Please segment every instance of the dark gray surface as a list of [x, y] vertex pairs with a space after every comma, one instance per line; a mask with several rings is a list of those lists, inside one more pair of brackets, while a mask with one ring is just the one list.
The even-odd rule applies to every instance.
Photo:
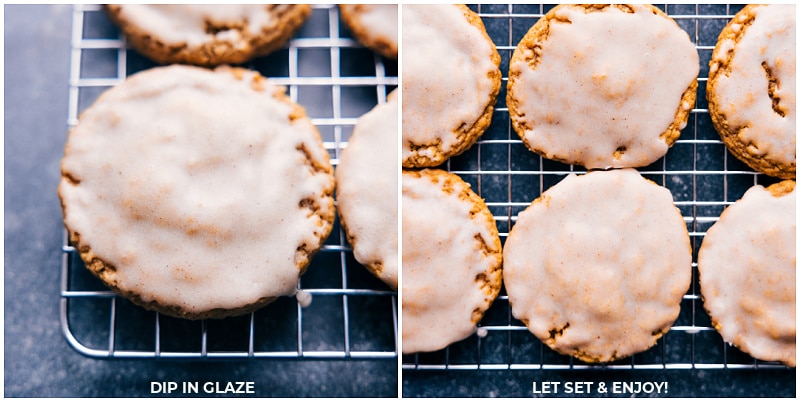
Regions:
[[[795, 397], [795, 370], [768, 371], [727, 370], [611, 371], [543, 371], [539, 370], [519, 371], [413, 371], [403, 370], [403, 397], [676, 397], [687, 398], [710, 397]], [[667, 383], [666, 393], [613, 393], [601, 393], [596, 390], [602, 382], [610, 389], [615, 382], [640, 382]], [[576, 382], [593, 382], [591, 394], [565, 393], [564, 387], [569, 382], [575, 387]], [[533, 394], [534, 381], [541, 392], [542, 382], [560, 382], [560, 392], [551, 394]]]
[[97, 360], [82, 356], [69, 347], [59, 331], [59, 281], [62, 238], [61, 211], [55, 192], [59, 177], [59, 164], [66, 135], [71, 5], [5, 6], [5, 25], [5, 213], [5, 395], [9, 397], [132, 397], [149, 396], [151, 381], [197, 381], [202, 382], [253, 381], [256, 396], [304, 397], [309, 396], [397, 396], [397, 361], [393, 359], [378, 361], [318, 361], [254, 360], [239, 362], [124, 360]]

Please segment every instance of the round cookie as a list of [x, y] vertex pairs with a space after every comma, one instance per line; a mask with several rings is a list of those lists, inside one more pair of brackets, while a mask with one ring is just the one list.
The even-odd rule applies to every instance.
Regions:
[[735, 15], [721, 33], [709, 63], [709, 76], [707, 84], [707, 95], [709, 111], [713, 124], [731, 153], [756, 171], [784, 179], [794, 179], [796, 175], [796, 37], [795, 4], [782, 5], [748, 5]]
[[351, 31], [357, 40], [367, 47], [387, 58], [398, 59], [398, 4], [340, 4], [339, 8], [342, 19]]
[[571, 174], [546, 191], [519, 215], [505, 243], [503, 277], [513, 316], [524, 323], [532, 333], [555, 351], [592, 363], [610, 362], [648, 349], [669, 329], [679, 315], [681, 299], [690, 286], [692, 254], [686, 225], [668, 190], [644, 178], [635, 169], [617, 169], [606, 171], [594, 171], [582, 176]]
[[439, 350], [454, 342], [464, 339], [476, 331], [476, 325], [499, 293], [502, 282], [502, 256], [499, 235], [492, 215], [481, 198], [457, 175], [438, 169], [404, 170], [402, 177], [402, 351], [405, 354]]
[[342, 153], [335, 174], [337, 187], [336, 191], [338, 211], [356, 260], [396, 291], [398, 284], [398, 188], [399, 170], [397, 145], [398, 141], [398, 102], [396, 92], [392, 92], [387, 98], [387, 102], [376, 106], [358, 120], [346, 148]]
[[125, 34], [127, 42], [140, 53], [161, 64], [182, 63], [203, 66], [215, 66], [223, 64], [240, 64], [258, 56], [266, 55], [284, 45], [295, 32], [311, 14], [311, 5], [193, 5], [181, 4], [164, 5], [119, 4], [105, 6], [109, 16]]
[[407, 168], [430, 167], [440, 165], [450, 157], [464, 152], [481, 136], [490, 123], [501, 82], [501, 74], [499, 70], [500, 57], [479, 16], [463, 5], [404, 5], [402, 15], [404, 52], [402, 64], [402, 165]]
[[702, 297], [713, 324], [725, 341], [761, 360], [779, 361], [793, 368], [796, 364], [796, 205], [795, 181], [787, 180], [767, 187], [755, 186], [749, 189], [740, 200], [724, 210], [719, 219], [706, 233], [698, 254], [698, 270]]
[[647, 166], [663, 156], [680, 135], [695, 102], [699, 62], [697, 51], [686, 33], [667, 15], [652, 5], [558, 5], [537, 21], [519, 43], [510, 61], [507, 91], [507, 103], [513, 127], [529, 149], [547, 158], [592, 169], [602, 169]]
[[284, 88], [272, 85], [254, 71], [225, 67], [210, 70], [198, 67], [176, 65], [155, 68], [130, 76], [125, 82], [104, 92], [80, 117], [79, 122], [69, 133], [61, 166], [62, 177], [58, 189], [70, 241], [78, 250], [88, 269], [116, 292], [149, 309], [185, 319], [217, 318], [249, 312], [280, 296], [294, 294], [300, 276], [331, 230], [335, 214], [333, 199], [334, 184], [333, 171], [318, 132], [302, 108], [286, 97]]

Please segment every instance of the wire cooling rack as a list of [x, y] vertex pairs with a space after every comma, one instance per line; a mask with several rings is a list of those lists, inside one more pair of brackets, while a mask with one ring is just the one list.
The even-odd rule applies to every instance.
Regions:
[[[533, 336], [521, 322], [513, 318], [504, 288], [479, 325], [481, 332], [437, 352], [406, 355], [402, 356], [402, 369], [408, 370], [545, 369], [553, 370], [624, 369], [723, 369], [787, 368], [779, 363], [758, 361], [724, 342], [715, 330], [703, 308], [699, 290], [696, 263], [698, 250], [706, 231], [718, 218], [724, 208], [739, 199], [748, 188], [756, 184], [769, 185], [777, 180], [754, 172], [728, 153], [711, 123], [705, 98], [708, 64], [719, 33], [742, 5], [656, 5], [672, 17], [689, 35], [698, 50], [701, 64], [697, 102], [679, 139], [664, 157], [650, 166], [638, 169], [644, 176], [669, 189], [687, 224], [693, 253], [693, 278], [690, 290], [683, 296], [680, 315], [672, 328], [649, 350], [625, 359], [602, 365], [594, 365], [554, 352]], [[502, 86], [491, 125], [482, 137], [469, 151], [448, 161], [443, 167], [463, 177], [484, 200], [494, 215], [503, 243], [519, 213], [544, 191], [571, 173], [583, 173], [585, 169], [547, 160], [529, 151], [512, 129], [505, 101], [508, 65], [516, 45], [536, 20], [546, 13], [553, 5], [512, 5], [483, 4], [468, 6], [480, 15], [501, 56]]]
[[[190, 321], [178, 319], [145, 310], [114, 294], [88, 272], [76, 251], [64, 236], [60, 301], [62, 331], [68, 342], [78, 353], [97, 358], [266, 358], [363, 359], [396, 358], [398, 354], [397, 327], [397, 295], [356, 263], [337, 219], [332, 233], [301, 279], [299, 288], [312, 295], [312, 303], [303, 309], [294, 298], [282, 298], [250, 315], [219, 320]], [[260, 72], [274, 83], [285, 85], [291, 98], [304, 106], [321, 133], [334, 167], [358, 117], [385, 99], [387, 94], [397, 86], [397, 62], [385, 60], [360, 46], [340, 24], [337, 6], [314, 5], [312, 15], [288, 45], [272, 54], [243, 65]], [[79, 114], [105, 90], [122, 82], [126, 76], [156, 65], [128, 48], [118, 29], [110, 23], [101, 7], [96, 5], [74, 6], [69, 91], [68, 127], [76, 126]]]

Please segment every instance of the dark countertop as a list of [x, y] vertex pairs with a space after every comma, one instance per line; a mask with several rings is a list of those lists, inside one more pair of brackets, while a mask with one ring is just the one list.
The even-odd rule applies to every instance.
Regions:
[[55, 191], [59, 178], [59, 165], [66, 136], [70, 45], [72, 7], [68, 5], [5, 5], [5, 26], [5, 242], [5, 397], [135, 397], [150, 396], [151, 382], [182, 381], [213, 382], [252, 381], [257, 397], [362, 397], [396, 397], [398, 390], [397, 360], [273, 360], [213, 361], [107, 360], [84, 357], [71, 348], [62, 335], [59, 320], [59, 301], [62, 235], [61, 210]]
[[[403, 397], [482, 397], [486, 398], [503, 397], [670, 397], [689, 398], [712, 397], [784, 397], [795, 398], [796, 382], [795, 370], [698, 370], [610, 370], [588, 371], [516, 370], [490, 371], [424, 371], [402, 370]], [[667, 389], [659, 395], [654, 386], [643, 386], [644, 390], [651, 388], [652, 393], [624, 393], [622, 384], [632, 382], [651, 383]], [[545, 394], [543, 388], [547, 382], [559, 383], [558, 393], [552, 386], [549, 394]], [[597, 390], [601, 382], [609, 390], [606, 394]], [[535, 382], [540, 393], [534, 395], [533, 388]], [[573, 393], [567, 393], [566, 385], [571, 385]], [[592, 382], [592, 386], [580, 385], [580, 382]], [[618, 393], [613, 393], [613, 386], [616, 381]], [[585, 389], [591, 387], [591, 393]], [[580, 388], [585, 388], [582, 394]]]

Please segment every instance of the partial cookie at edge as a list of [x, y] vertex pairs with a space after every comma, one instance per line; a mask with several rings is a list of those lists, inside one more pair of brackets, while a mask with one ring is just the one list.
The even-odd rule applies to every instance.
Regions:
[[403, 170], [402, 187], [402, 232], [403, 238], [402, 311], [403, 315], [402, 340], [404, 354], [439, 350], [476, 332], [476, 325], [499, 293], [502, 282], [502, 258], [500, 241], [494, 219], [482, 199], [458, 176], [442, 170], [426, 169], [417, 171]]
[[712, 324], [725, 341], [761, 360], [779, 361], [793, 368], [796, 364], [796, 205], [795, 181], [786, 180], [767, 187], [755, 186], [749, 189], [741, 199], [724, 210], [719, 219], [706, 233], [698, 254], [698, 271], [704, 307], [710, 315]]
[[501, 84], [500, 57], [479, 16], [464, 5], [405, 5], [403, 9], [403, 126], [403, 168], [433, 167], [444, 163], [448, 158], [462, 153], [475, 143], [490, 124]]
[[721, 138], [733, 155], [756, 171], [784, 179], [794, 179], [796, 175], [796, 28], [794, 5], [747, 5], [737, 13], [720, 34], [709, 64], [709, 78], [707, 84], [707, 98], [712, 121]]
[[335, 172], [337, 187], [337, 205], [340, 218], [357, 261], [396, 291], [398, 284], [398, 177], [400, 170], [398, 159], [398, 103], [396, 91], [389, 94], [387, 102], [376, 106], [357, 121], [347, 147], [342, 153]]
[[340, 4], [339, 8], [342, 19], [352, 32], [356, 39], [367, 47], [387, 58], [398, 59], [398, 6], [394, 4]]
[[155, 5], [118, 4], [104, 6], [110, 18], [125, 33], [127, 42], [138, 51], [159, 64], [179, 63], [211, 67], [226, 64], [241, 64], [255, 57], [265, 55], [283, 46], [311, 14], [311, 6], [306, 4], [293, 5]]

